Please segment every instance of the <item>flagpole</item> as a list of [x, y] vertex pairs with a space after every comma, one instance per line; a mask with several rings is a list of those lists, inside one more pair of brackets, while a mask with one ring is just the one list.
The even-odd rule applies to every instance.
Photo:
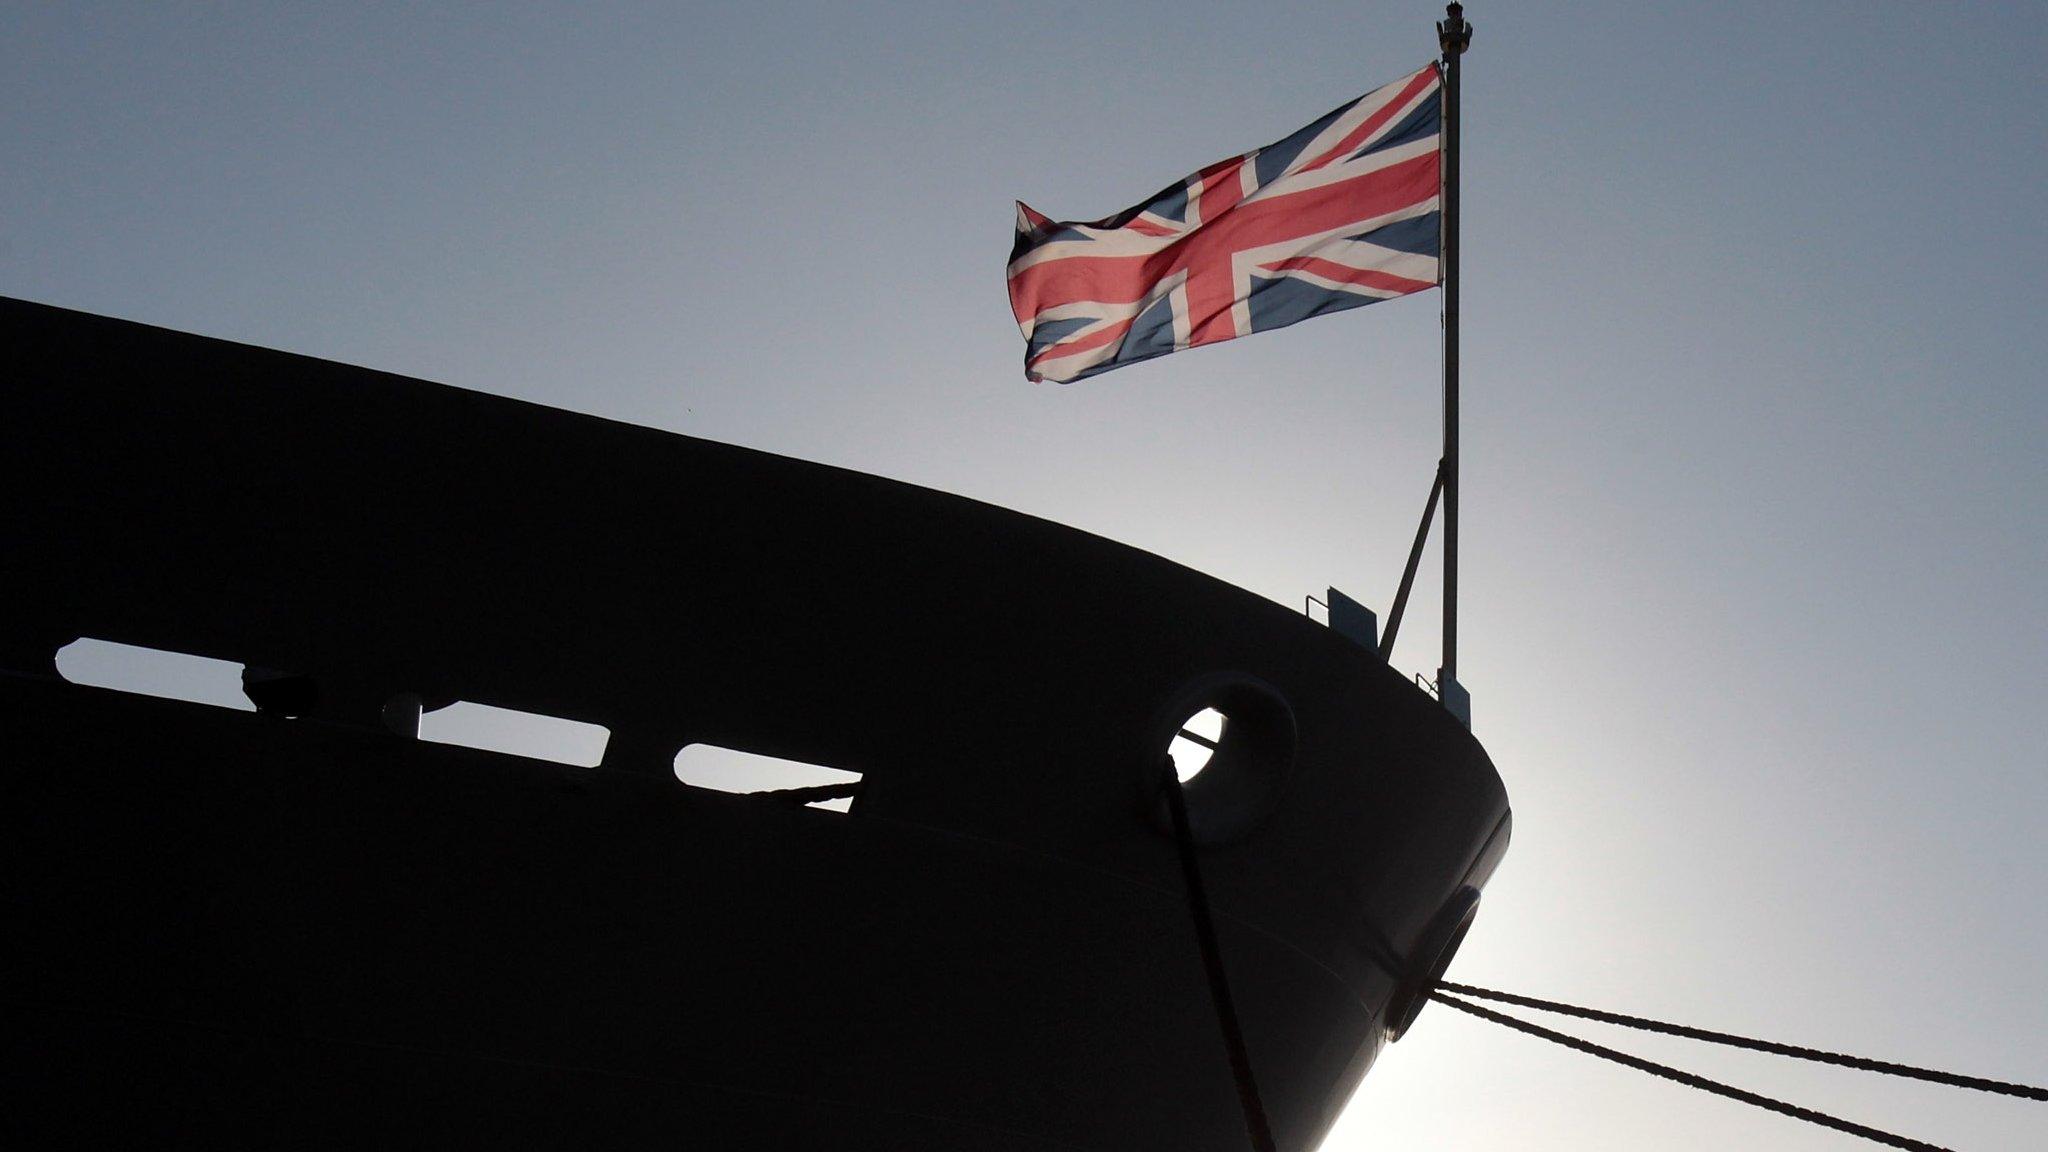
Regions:
[[1457, 580], [1459, 489], [1459, 398], [1458, 387], [1459, 315], [1458, 270], [1459, 144], [1459, 62], [1470, 41], [1472, 27], [1462, 18], [1462, 5], [1454, 2], [1447, 5], [1447, 19], [1437, 24], [1443, 69], [1441, 279], [1443, 294], [1444, 443], [1442, 473], [1445, 543], [1444, 548], [1442, 660], [1438, 678], [1439, 699], [1469, 727], [1469, 698], [1457, 681]]

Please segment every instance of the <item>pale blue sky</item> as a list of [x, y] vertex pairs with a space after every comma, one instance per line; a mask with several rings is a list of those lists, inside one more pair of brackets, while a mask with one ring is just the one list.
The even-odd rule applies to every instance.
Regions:
[[[1470, 981], [2005, 1078], [2048, 1082], [2048, 543], [2048, 227], [2048, 5], [1499, 3], [1479, 2], [1466, 72], [1464, 665], [1480, 734], [1510, 784], [1518, 835], [1454, 975]], [[1330, 582], [1384, 608], [1437, 454], [1437, 294], [1431, 293], [1059, 387], [1026, 385], [1001, 280], [1014, 198], [1066, 219], [1104, 216], [1206, 162], [1265, 143], [1435, 54], [1429, 3], [521, 6], [14, 5], [0, 12], [0, 293], [348, 361], [911, 480], [1042, 515], [1156, 551], [1288, 604]], [[1436, 1007], [1380, 1062], [1328, 1145], [1334, 1149], [1846, 1149], [1857, 1142], [1557, 1051]], [[2048, 1108], [1619, 1037], [1624, 1046], [1961, 1150], [2038, 1148]], [[1395, 663], [1433, 668], [1435, 585], [1425, 581]]]

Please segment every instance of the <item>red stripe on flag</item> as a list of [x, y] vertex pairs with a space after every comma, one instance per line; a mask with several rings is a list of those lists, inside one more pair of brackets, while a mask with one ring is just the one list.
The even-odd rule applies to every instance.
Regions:
[[1434, 151], [1363, 174], [1305, 190], [1255, 201], [1200, 233], [1206, 240], [1236, 250], [1272, 244], [1365, 223], [1440, 194], [1439, 154]]
[[1330, 163], [1358, 147], [1420, 92], [1438, 79], [1436, 67], [1434, 63], [1413, 76], [1400, 94], [1384, 105], [1334, 147], [1299, 170], [1303, 172], [1316, 170]]
[[1094, 332], [1056, 343], [1043, 350], [1029, 360], [1027, 367], [1035, 368], [1045, 361], [1077, 354], [1120, 341], [1132, 326], [1135, 317], [1116, 322]]
[[1435, 287], [1435, 283], [1404, 277], [1373, 269], [1359, 269], [1318, 257], [1309, 256], [1293, 258], [1262, 267], [1269, 271], [1304, 271], [1333, 282], [1354, 284], [1401, 294], [1407, 294]]
[[1010, 294], [1020, 324], [1046, 308], [1086, 300], [1108, 304], [1133, 303], [1143, 298], [1155, 283], [1179, 269], [1185, 240], [1145, 256], [1096, 257], [1076, 256], [1047, 260], [1027, 267], [1009, 278]]
[[1244, 195], [1242, 170], [1245, 158], [1239, 157], [1209, 165], [1198, 174], [1197, 188], [1188, 209], [1190, 219], [1198, 219], [1200, 224], [1205, 225], [1216, 221], [1242, 200]]

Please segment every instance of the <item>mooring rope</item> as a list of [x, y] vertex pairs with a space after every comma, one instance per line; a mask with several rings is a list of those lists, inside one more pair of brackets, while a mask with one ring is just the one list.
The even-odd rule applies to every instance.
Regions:
[[1610, 1024], [1850, 1068], [2040, 1101], [2048, 1101], [2048, 1088], [1953, 1073], [1729, 1034], [1448, 982], [1439, 982], [1435, 987], [1440, 990]]
[[1225, 971], [1193, 839], [1181, 782], [1170, 755], [1165, 762], [1164, 790], [1168, 804], [1190, 912], [1207, 978], [1213, 1006], [1227, 1051], [1249, 1139], [1254, 1152], [1276, 1152], [1270, 1126], [1254, 1076]]
[[1442, 985], [1430, 994], [1435, 1000], [1459, 1010], [1568, 1047], [1701, 1090], [1909, 1152], [1952, 1152], [1941, 1146], [1884, 1131], [1745, 1090], [1633, 1056], [1482, 1007], [1445, 993]]

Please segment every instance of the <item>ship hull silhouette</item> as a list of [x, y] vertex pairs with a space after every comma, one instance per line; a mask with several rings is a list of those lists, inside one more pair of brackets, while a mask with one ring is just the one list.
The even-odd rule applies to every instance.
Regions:
[[[1161, 800], [1165, 749], [1190, 713], [1212, 705], [1231, 717], [1213, 762], [1187, 786], [1194, 835], [1247, 1048], [1281, 1148], [1312, 1148], [1452, 948], [1508, 841], [1508, 798], [1483, 749], [1442, 707], [1363, 647], [1287, 609], [1147, 553], [1027, 516], [884, 479], [323, 361], [17, 301], [0, 301], [0, 606], [0, 880], [8, 1146], [371, 1145], [621, 1148], [680, 1138], [724, 1148], [1241, 1149], [1245, 1134]], [[296, 685], [298, 701], [248, 714], [72, 684], [56, 674], [55, 652], [79, 636], [232, 660]], [[411, 739], [406, 710], [456, 699], [602, 724], [611, 733], [600, 767], [581, 768]], [[698, 743], [858, 771], [861, 788], [848, 813], [682, 785], [673, 758]]]

